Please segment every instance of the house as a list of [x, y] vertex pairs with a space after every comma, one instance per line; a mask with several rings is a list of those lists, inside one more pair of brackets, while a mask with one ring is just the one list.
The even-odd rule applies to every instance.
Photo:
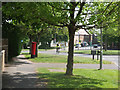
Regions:
[[74, 44], [78, 44], [80, 40], [81, 42], [85, 41], [89, 44], [91, 40], [92, 42], [92, 37], [93, 35], [89, 33], [90, 32], [83, 30], [85, 29], [82, 29], [78, 30], [76, 33], [75, 31]]

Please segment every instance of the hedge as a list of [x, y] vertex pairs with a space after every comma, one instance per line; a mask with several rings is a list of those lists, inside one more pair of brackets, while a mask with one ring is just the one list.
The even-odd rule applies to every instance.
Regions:
[[22, 47], [21, 38], [22, 40], [21, 34], [21, 30], [17, 27], [13, 25], [8, 23], [4, 23], [2, 26], [2, 38], [7, 38], [8, 40], [8, 60], [10, 61], [12, 57], [18, 56], [20, 54]]

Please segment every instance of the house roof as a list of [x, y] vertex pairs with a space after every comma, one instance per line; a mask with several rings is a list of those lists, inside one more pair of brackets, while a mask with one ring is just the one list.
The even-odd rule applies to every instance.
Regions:
[[75, 32], [75, 35], [90, 35], [89, 32], [88, 32], [83, 29], [79, 29], [79, 30]]

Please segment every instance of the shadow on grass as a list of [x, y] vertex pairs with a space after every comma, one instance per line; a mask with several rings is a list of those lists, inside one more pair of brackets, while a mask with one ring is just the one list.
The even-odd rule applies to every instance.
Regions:
[[[23, 53], [20, 55], [26, 55], [26, 57], [20, 57], [17, 59], [32, 59], [31, 56], [31, 54], [27, 53]], [[42, 56], [38, 57], [40, 56], [36, 57], [40, 59], [41, 58], [56, 58], [58, 56], [53, 55], [47, 56], [46, 55]]]
[[31, 59], [31, 54], [27, 53], [23, 53], [20, 55], [25, 55], [27, 57], [20, 57], [17, 59], [24, 59], [22, 60], [27, 59]]
[[39, 57], [39, 59], [42, 58], [56, 58], [58, 56], [43, 56]]
[[42, 48], [44, 47], [39, 47], [39, 49], [49, 49], [47, 50], [52, 49], [56, 49], [56, 47], [48, 47]]
[[22, 60], [27, 59], [31, 59], [31, 57], [20, 57], [17, 59], [24, 59]]
[[91, 88], [89, 89], [96, 88], [101, 88], [97, 85], [102, 85], [103, 82], [108, 82], [105, 80], [99, 80], [85, 77], [80, 75], [70, 76], [66, 76], [62, 73], [42, 73], [44, 74], [38, 73], [39, 77], [42, 78], [47, 78], [49, 82], [48, 84], [48, 88]]

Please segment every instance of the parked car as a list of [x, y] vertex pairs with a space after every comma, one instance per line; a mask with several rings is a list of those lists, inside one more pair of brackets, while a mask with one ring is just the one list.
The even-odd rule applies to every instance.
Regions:
[[96, 48], [98, 47], [98, 44], [93, 44], [93, 47]]
[[85, 41], [81, 43], [81, 47], [85, 47], [88, 46], [88, 43]]
[[82, 46], [80, 44], [76, 44], [75, 47], [76, 48], [80, 48]]

